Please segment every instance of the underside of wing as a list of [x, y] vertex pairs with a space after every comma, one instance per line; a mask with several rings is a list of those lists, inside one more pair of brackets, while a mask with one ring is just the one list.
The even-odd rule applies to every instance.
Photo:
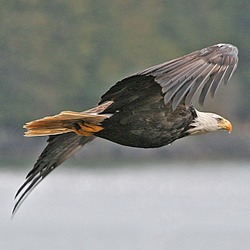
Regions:
[[186, 107], [189, 107], [195, 95], [200, 91], [199, 102], [202, 106], [209, 92], [213, 98], [218, 87], [222, 82], [227, 83], [231, 77], [237, 66], [238, 62], [238, 50], [235, 46], [228, 44], [218, 44], [194, 52], [179, 58], [151, 67], [134, 75], [154, 76], [157, 83], [162, 87], [162, 91], [164, 95], [165, 105], [171, 101], [174, 111], [181, 102], [185, 103]]

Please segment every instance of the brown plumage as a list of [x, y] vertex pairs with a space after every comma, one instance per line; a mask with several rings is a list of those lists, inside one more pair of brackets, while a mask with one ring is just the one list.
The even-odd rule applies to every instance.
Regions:
[[27, 123], [24, 127], [27, 129], [26, 136], [38, 136], [49, 135], [48, 144], [27, 176], [25, 181], [16, 194], [18, 198], [13, 210], [15, 212], [34, 187], [48, 175], [51, 171], [76, 152], [84, 145], [97, 137], [103, 138], [127, 146], [145, 148], [161, 147], [183, 137], [195, 134], [200, 134], [215, 131], [221, 129], [231, 132], [232, 126], [228, 120], [216, 114], [197, 111], [192, 105], [192, 99], [199, 93], [199, 102], [202, 106], [209, 92], [213, 98], [218, 87], [222, 82], [226, 84], [231, 77], [237, 66], [238, 60], [238, 49], [230, 44], [218, 44], [194, 52], [170, 61], [154, 66], [132, 75], [118, 82], [103, 95], [97, 107], [83, 112], [64, 111], [57, 115], [44, 118]]

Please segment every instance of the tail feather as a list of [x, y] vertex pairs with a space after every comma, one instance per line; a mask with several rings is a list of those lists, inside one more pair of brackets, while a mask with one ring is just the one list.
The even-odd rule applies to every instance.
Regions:
[[50, 116], [46, 117], [26, 123], [24, 126], [27, 130], [24, 135], [28, 137], [35, 136], [39, 136], [54, 135], [66, 133], [70, 132], [74, 132], [80, 135], [85, 136], [89, 136], [96, 132], [104, 129], [100, 126], [102, 121], [110, 117], [110, 114], [101, 114], [81, 112], [64, 111], [59, 114], [54, 116]]

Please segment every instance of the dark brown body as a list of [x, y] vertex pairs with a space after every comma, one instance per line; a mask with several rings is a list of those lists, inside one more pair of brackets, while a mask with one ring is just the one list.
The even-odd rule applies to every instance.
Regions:
[[102, 122], [103, 130], [95, 134], [96, 136], [127, 146], [143, 148], [151, 148], [160, 147], [168, 144], [179, 138], [181, 138], [187, 135], [187, 130], [191, 122], [195, 116], [195, 110], [191, 107], [187, 110], [184, 105], [179, 105], [173, 113], [171, 103], [166, 105], [164, 102], [164, 96], [162, 92], [161, 87], [154, 82], [154, 78], [150, 76], [132, 76], [119, 82], [105, 94], [103, 96], [100, 104], [106, 101], [113, 101], [115, 102], [102, 113], [110, 113], [114, 115]]

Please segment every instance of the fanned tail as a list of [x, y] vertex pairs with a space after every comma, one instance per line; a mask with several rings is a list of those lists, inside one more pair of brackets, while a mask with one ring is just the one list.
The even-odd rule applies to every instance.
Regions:
[[108, 114], [102, 115], [80, 112], [64, 111], [57, 115], [45, 117], [41, 119], [35, 120], [27, 123], [23, 126], [28, 130], [25, 132], [25, 136], [29, 137], [36, 136], [41, 136], [61, 134], [70, 132], [74, 132], [79, 135], [84, 136], [89, 136], [96, 132], [100, 132], [103, 128], [100, 125], [103, 120], [109, 118], [111, 115]]
[[29, 137], [36, 136], [56, 135], [65, 133], [74, 132], [81, 136], [90, 136], [94, 133], [98, 132], [102, 130], [101, 122], [106, 119], [112, 116], [112, 114], [98, 114], [102, 112], [113, 103], [113, 101], [109, 101], [94, 108], [88, 110], [84, 112], [64, 111], [54, 116], [50, 116], [46, 117], [26, 123], [23, 127], [28, 130], [25, 132], [25, 136]]

